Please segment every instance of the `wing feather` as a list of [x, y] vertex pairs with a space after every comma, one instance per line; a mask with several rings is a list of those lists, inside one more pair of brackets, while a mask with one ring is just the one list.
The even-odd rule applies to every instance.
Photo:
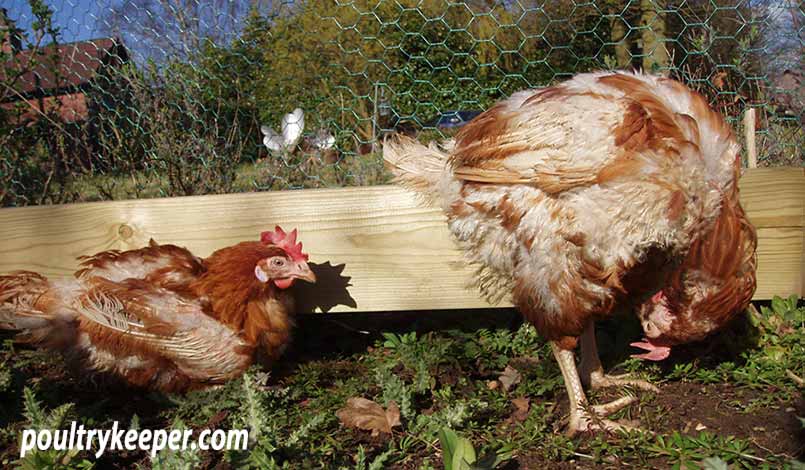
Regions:
[[106, 251], [90, 256], [79, 258], [81, 267], [75, 274], [76, 278], [83, 281], [94, 278], [102, 278], [114, 282], [125, 282], [129, 280], [140, 280], [157, 287], [164, 288], [187, 296], [192, 294], [190, 284], [206, 271], [206, 266], [203, 260], [195, 256], [187, 249], [170, 244], [160, 245], [151, 240], [148, 247], [126, 251], [112, 250]]
[[117, 283], [101, 278], [89, 279], [92, 286], [85, 294], [76, 298], [73, 307], [79, 316], [79, 320], [96, 344], [113, 343], [114, 347], [109, 349], [123, 353], [167, 360], [188, 376], [204, 380], [219, 381], [231, 377], [244, 369], [252, 361], [247, 345], [236, 333], [206, 314], [203, 306], [197, 301], [182, 298], [168, 290], [131, 282]]

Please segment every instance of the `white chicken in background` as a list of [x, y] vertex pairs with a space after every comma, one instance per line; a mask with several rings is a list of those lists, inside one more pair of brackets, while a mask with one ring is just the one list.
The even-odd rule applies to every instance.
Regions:
[[293, 111], [283, 116], [281, 123], [281, 135], [277, 134], [274, 130], [265, 125], [261, 126], [261, 132], [264, 134], [263, 143], [270, 152], [277, 152], [285, 150], [293, 150], [299, 142], [304, 129], [304, 113], [301, 108], [297, 108]]

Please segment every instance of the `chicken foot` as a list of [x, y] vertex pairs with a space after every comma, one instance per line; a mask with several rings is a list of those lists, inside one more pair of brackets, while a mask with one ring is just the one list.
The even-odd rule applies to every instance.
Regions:
[[576, 366], [573, 350], [562, 349], [556, 342], [551, 342], [553, 352], [562, 372], [569, 399], [570, 409], [570, 415], [567, 435], [572, 436], [580, 432], [595, 430], [616, 431], [632, 431], [636, 428], [605, 419], [605, 417], [637, 401], [635, 396], [624, 396], [606, 404], [590, 406], [587, 401]]
[[580, 337], [581, 347], [581, 360], [579, 365], [581, 382], [586, 386], [594, 390], [611, 387], [620, 386], [629, 386], [656, 393], [659, 393], [659, 389], [654, 385], [647, 381], [633, 378], [628, 374], [612, 375], [605, 374], [598, 354], [595, 336], [594, 324], [591, 320]]

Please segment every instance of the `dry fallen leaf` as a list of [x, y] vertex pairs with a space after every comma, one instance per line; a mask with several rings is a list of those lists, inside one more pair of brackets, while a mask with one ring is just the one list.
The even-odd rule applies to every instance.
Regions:
[[511, 418], [514, 422], [522, 422], [526, 420], [528, 416], [530, 405], [530, 399], [522, 397], [520, 398], [512, 399], [511, 402], [516, 408], [514, 412], [512, 413]]
[[500, 383], [496, 380], [491, 380], [493, 381], [488, 381], [486, 385], [489, 390], [496, 390], [498, 387], [499, 389]]
[[390, 401], [386, 410], [381, 406], [375, 402], [361, 397], [354, 397], [347, 400], [347, 406], [338, 410], [336, 413], [342, 424], [348, 427], [352, 427], [371, 431], [373, 436], [377, 436], [381, 432], [390, 434], [393, 427], [400, 425], [400, 412], [398, 406], [394, 401]]
[[498, 379], [502, 386], [504, 390], [508, 392], [513, 386], [521, 382], [522, 377], [519, 371], [513, 367], [507, 365], [500, 377]]

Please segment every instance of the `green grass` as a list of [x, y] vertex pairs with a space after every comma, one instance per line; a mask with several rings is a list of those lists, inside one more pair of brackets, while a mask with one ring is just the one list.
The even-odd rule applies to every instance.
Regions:
[[[478, 328], [467, 324], [425, 332], [404, 329], [385, 333], [369, 343], [319, 353], [304, 337], [321, 330], [321, 317], [308, 318], [293, 353], [268, 374], [255, 366], [244, 376], [220, 388], [173, 396], [132, 392], [125, 388], [87, 384], [64, 372], [58, 362], [40, 352], [16, 350], [6, 341], [0, 373], [0, 465], [33, 468], [32, 463], [57, 463], [54, 468], [85, 468], [95, 463], [89, 454], [39, 453], [24, 461], [17, 461], [19, 432], [30, 423], [37, 427], [77, 418], [87, 426], [109, 428], [113, 419], [147, 428], [188, 427], [249, 428], [251, 441], [249, 452], [209, 452], [163, 453], [153, 460], [143, 453], [107, 454], [95, 467], [188, 468], [370, 469], [391, 468], [444, 469], [443, 456], [453, 460], [451, 468], [553, 468], [561, 464], [581, 468], [627, 467], [638, 468], [803, 468], [791, 450], [782, 450], [762, 435], [782, 425], [773, 419], [794, 420], [803, 413], [802, 391], [792, 377], [802, 377], [805, 370], [805, 307], [797, 307], [796, 299], [776, 299], [707, 343], [682, 349], [676, 362], [650, 365], [627, 357], [623, 336], [634, 333], [635, 324], [621, 320], [605, 322], [597, 331], [608, 370], [635, 372], [657, 383], [662, 391], [658, 396], [640, 392], [641, 402], [615, 415], [614, 419], [635, 420], [658, 434], [598, 435], [569, 439], [561, 431], [567, 407], [562, 378], [547, 346], [531, 326]], [[392, 433], [372, 436], [371, 432], [343, 426], [336, 413], [354, 396], [369, 399], [386, 409], [393, 401], [399, 408], [401, 425], [392, 427]], [[696, 401], [728, 412], [730, 419], [695, 414]], [[505, 390], [499, 377], [507, 365], [517, 370], [521, 380]], [[746, 433], [724, 421], [746, 422], [759, 431]], [[347, 345], [356, 333], [346, 329], [339, 339]], [[519, 411], [514, 400], [528, 397], [528, 407]], [[594, 395], [592, 400], [602, 402], [614, 395]]]

